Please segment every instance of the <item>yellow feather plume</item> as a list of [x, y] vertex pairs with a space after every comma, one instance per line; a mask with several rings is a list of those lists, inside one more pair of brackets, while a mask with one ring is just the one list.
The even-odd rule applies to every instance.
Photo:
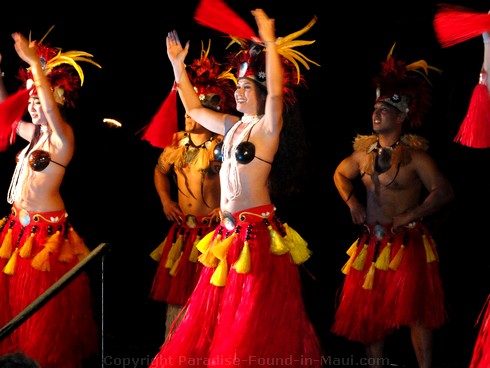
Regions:
[[62, 52], [61, 51], [47, 63], [48, 68], [51, 69], [62, 64], [68, 64], [72, 66], [77, 72], [80, 78], [80, 85], [83, 85], [84, 79], [84, 74], [82, 69], [76, 61], [82, 61], [90, 63], [100, 68], [102, 67], [97, 63], [89, 58], [94, 56], [86, 52], [73, 50], [72, 51]]
[[293, 49], [295, 47], [309, 45], [313, 44], [315, 40], [310, 41], [300, 40], [295, 39], [308, 31], [317, 21], [316, 15], [305, 27], [284, 37], [281, 37], [276, 40], [276, 48], [278, 53], [285, 58], [291, 62], [295, 67], [297, 71], [297, 83], [301, 82], [300, 81], [300, 68], [298, 62], [302, 64], [309, 71], [309, 63], [320, 66], [318, 63], [308, 58], [298, 51]]

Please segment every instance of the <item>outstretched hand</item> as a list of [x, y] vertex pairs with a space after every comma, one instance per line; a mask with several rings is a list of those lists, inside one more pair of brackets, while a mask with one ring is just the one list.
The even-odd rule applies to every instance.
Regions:
[[266, 13], [262, 9], [258, 8], [259, 9], [252, 10], [251, 12], [255, 19], [258, 28], [258, 32], [260, 37], [264, 43], [270, 42], [274, 42], [276, 40], [275, 31], [275, 20], [268, 17]]
[[17, 32], [12, 34], [12, 38], [13, 38], [15, 42], [14, 46], [16, 51], [20, 58], [26, 62], [30, 65], [39, 60], [36, 48], [36, 41], [29, 42], [21, 33]]
[[167, 54], [172, 64], [180, 62], [180, 63], [184, 63], [185, 58], [187, 55], [189, 47], [189, 42], [188, 40], [184, 48], [182, 46], [178, 36], [177, 31], [173, 30], [174, 31], [169, 32], [166, 39], [167, 50]]

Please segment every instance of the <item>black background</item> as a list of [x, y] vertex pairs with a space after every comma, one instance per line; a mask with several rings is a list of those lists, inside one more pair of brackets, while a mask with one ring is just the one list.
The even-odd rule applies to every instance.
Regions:
[[[343, 278], [340, 269], [347, 259], [345, 252], [360, 231], [351, 222], [349, 211], [336, 192], [332, 178], [335, 167], [351, 150], [354, 135], [371, 133], [371, 114], [374, 98], [371, 81], [395, 41], [395, 57], [411, 62], [421, 59], [443, 70], [443, 74], [431, 73], [434, 101], [423, 127], [416, 132], [427, 137], [431, 143], [430, 152], [454, 186], [456, 200], [433, 219], [435, 238], [439, 246], [440, 264], [448, 302], [448, 324], [435, 332], [435, 367], [464, 367], [468, 365], [478, 326], [477, 319], [488, 293], [488, 247], [489, 199], [488, 179], [489, 149], [470, 149], [453, 142], [466, 110], [482, 64], [483, 45], [480, 36], [444, 50], [438, 43], [432, 25], [437, 1], [366, 1], [359, 5], [349, 2], [339, 3], [305, 0], [292, 5], [277, 1], [229, 1], [228, 5], [256, 30], [250, 10], [261, 6], [276, 22], [277, 36], [284, 36], [302, 28], [316, 15], [318, 20], [315, 26], [300, 38], [317, 42], [299, 50], [321, 65], [304, 72], [309, 87], [298, 92], [310, 153], [308, 172], [302, 192], [279, 207], [288, 223], [306, 239], [314, 253], [312, 258], [302, 267], [306, 305], [327, 353], [334, 358], [362, 356], [362, 347], [329, 333], [334, 311], [336, 294]], [[191, 40], [188, 62], [200, 56], [201, 42], [212, 38], [211, 53], [219, 57], [228, 41], [222, 34], [198, 25], [193, 18], [197, 0], [170, 3], [138, 1], [129, 4], [75, 3], [21, 3], [10, 12], [4, 12], [0, 24], [0, 50], [7, 88], [12, 92], [18, 88], [17, 71], [23, 64], [14, 51], [11, 33], [18, 31], [39, 40], [55, 24], [45, 42], [70, 50], [83, 50], [91, 53], [103, 69], [81, 62], [86, 77], [75, 110], [69, 114], [77, 136], [75, 156], [67, 171], [62, 191], [72, 223], [93, 250], [99, 243], [111, 243], [111, 252], [90, 268], [103, 331], [106, 366], [115, 366], [125, 358], [135, 358], [143, 368], [155, 354], [163, 339], [165, 305], [148, 301], [148, 295], [156, 265], [148, 255], [162, 241], [169, 227], [153, 185], [153, 169], [160, 151], [140, 139], [139, 131], [149, 122], [170, 90], [173, 80], [172, 70], [166, 55], [165, 40], [168, 31], [176, 28], [182, 41]], [[408, 332], [403, 329], [388, 340], [387, 353], [394, 363], [407, 366], [415, 365]], [[7, 193], [16, 153], [26, 144], [20, 140], [0, 156], [0, 193]], [[454, 2], [485, 13], [490, 5], [477, 0]], [[110, 128], [101, 121], [107, 117], [122, 121], [122, 128]], [[10, 207], [5, 200], [1, 206], [6, 214]]]

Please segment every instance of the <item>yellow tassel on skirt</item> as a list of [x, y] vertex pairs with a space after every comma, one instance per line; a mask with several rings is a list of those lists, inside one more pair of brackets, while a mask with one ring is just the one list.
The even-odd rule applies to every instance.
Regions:
[[437, 260], [437, 258], [430, 243], [430, 242], [425, 234], [422, 235], [423, 239], [424, 246], [426, 253], [426, 262], [429, 263], [433, 262]]
[[391, 241], [388, 241], [388, 242], [378, 257], [375, 263], [376, 268], [381, 270], [386, 271], [389, 269], [390, 260], [391, 252]]
[[13, 229], [9, 228], [6, 235], [5, 235], [4, 239], [0, 248], [0, 257], [6, 259], [10, 258], [11, 255], [13, 250], [12, 237], [12, 230]]
[[365, 278], [362, 288], [368, 290], [372, 290], [373, 286], [374, 276], [376, 268], [374, 262], [372, 262], [368, 271], [365, 277]]
[[33, 245], [33, 241], [35, 234], [35, 232], [31, 232], [31, 233], [28, 238], [25, 242], [20, 251], [19, 255], [23, 258], [30, 258], [32, 254]]
[[249, 245], [248, 241], [245, 241], [239, 257], [232, 267], [238, 273], [244, 274], [249, 272], [250, 270], [250, 252]]
[[165, 238], [159, 245], [158, 247], [153, 250], [150, 254], [150, 256], [154, 261], [159, 262], [161, 259], [166, 241], [167, 241], [167, 238]]
[[18, 254], [19, 252], [18, 248], [16, 248], [13, 253], [9, 260], [5, 266], [3, 270], [4, 273], [8, 275], [13, 275], [14, 273], [16, 263]]
[[353, 268], [359, 271], [362, 271], [364, 268], [367, 255], [368, 244], [367, 241], [366, 242], [363, 246], [363, 249], [360, 251], [352, 265]]
[[51, 236], [47, 241], [44, 247], [32, 260], [31, 265], [36, 269], [40, 271], [50, 271], [50, 267], [49, 258], [50, 254], [54, 252], [59, 246], [61, 233], [59, 229], [55, 234], [51, 235]]

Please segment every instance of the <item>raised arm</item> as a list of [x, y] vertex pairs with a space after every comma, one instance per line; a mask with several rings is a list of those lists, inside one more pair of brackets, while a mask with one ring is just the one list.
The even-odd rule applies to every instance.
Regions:
[[213, 111], [213, 110], [203, 107], [190, 81], [186, 71], [184, 62], [188, 52], [190, 42], [188, 41], [183, 48], [175, 30], [168, 33], [166, 40], [167, 54], [172, 65], [174, 76], [178, 89], [179, 95], [186, 111], [191, 117], [209, 130], [222, 135], [225, 133], [225, 114]]
[[255, 9], [251, 12], [255, 18], [260, 38], [266, 46], [266, 51], [265, 55], [266, 61], [266, 70], [267, 96], [265, 107], [265, 126], [271, 130], [281, 132], [283, 122], [282, 118], [283, 106], [283, 71], [280, 57], [276, 48], [275, 23], [274, 19], [270, 19], [262, 9]]
[[[20, 58], [29, 64], [33, 79], [34, 84], [43, 110], [45, 114], [49, 127], [53, 133], [63, 141], [68, 139], [72, 139], [73, 133], [71, 128], [68, 123], [64, 120], [59, 109], [56, 101], [49, 81], [44, 73], [42, 65], [36, 50], [35, 41], [29, 42], [21, 33], [13, 33], [12, 36], [15, 42], [15, 49]], [[63, 98], [63, 96], [58, 97]]]

